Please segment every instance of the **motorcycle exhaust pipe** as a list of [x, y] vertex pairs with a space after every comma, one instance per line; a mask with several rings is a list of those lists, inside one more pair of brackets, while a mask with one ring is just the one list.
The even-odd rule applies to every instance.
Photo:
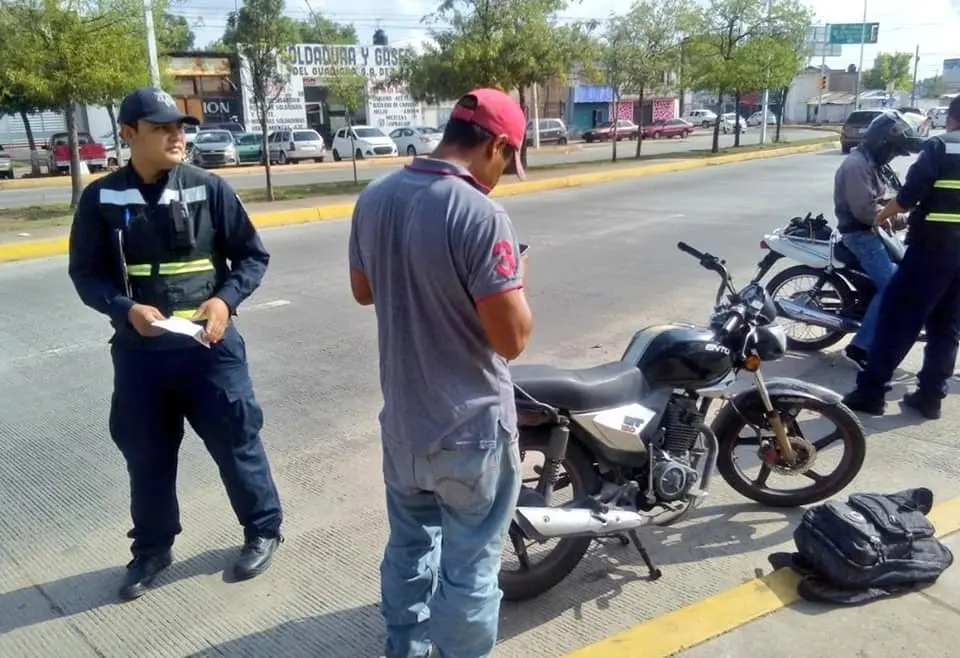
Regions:
[[860, 327], [860, 322], [831, 313], [824, 312], [789, 300], [776, 300], [776, 304], [779, 315], [795, 321], [835, 331], [840, 331], [848, 333], [855, 333]]
[[651, 516], [645, 514], [627, 510], [613, 509], [603, 514], [586, 508], [524, 507], [517, 506], [515, 514], [515, 520], [529, 540], [546, 541], [551, 539], [578, 536], [600, 536], [615, 533], [621, 533], [649, 524]]

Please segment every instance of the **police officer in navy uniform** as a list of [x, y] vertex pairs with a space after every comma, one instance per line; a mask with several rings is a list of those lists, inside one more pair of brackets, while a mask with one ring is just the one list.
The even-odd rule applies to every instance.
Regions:
[[929, 419], [940, 418], [942, 399], [948, 394], [947, 381], [953, 373], [960, 343], [960, 96], [948, 106], [947, 133], [927, 139], [917, 160], [910, 169], [900, 192], [877, 216], [877, 225], [887, 225], [898, 213], [909, 212], [906, 254], [883, 295], [876, 333], [865, 368], [858, 376], [856, 389], [843, 399], [851, 409], [875, 415], [884, 414], [886, 406], [884, 397], [894, 372], [925, 327], [927, 339], [917, 390], [904, 396], [903, 404]]
[[[171, 562], [174, 537], [181, 532], [176, 487], [178, 454], [187, 420], [217, 464], [229, 500], [244, 532], [245, 543], [233, 568], [237, 579], [256, 577], [268, 567], [281, 538], [282, 508], [260, 436], [263, 418], [249, 375], [244, 341], [231, 319], [240, 304], [260, 285], [270, 257], [236, 193], [221, 177], [182, 163], [185, 151], [183, 125], [200, 123], [178, 110], [172, 96], [157, 88], [141, 88], [128, 95], [119, 106], [120, 134], [131, 150], [130, 164], [88, 185], [81, 196], [70, 233], [69, 274], [82, 302], [110, 318], [114, 331], [110, 348], [115, 373], [109, 423], [110, 435], [126, 461], [131, 486], [132, 555], [119, 596], [127, 601], [143, 594]], [[195, 323], [203, 341], [156, 327], [154, 322], [175, 316]]]

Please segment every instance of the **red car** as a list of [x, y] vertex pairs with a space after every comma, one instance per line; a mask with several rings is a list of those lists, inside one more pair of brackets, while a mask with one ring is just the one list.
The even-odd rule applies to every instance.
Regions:
[[695, 126], [691, 123], [682, 119], [676, 118], [672, 119], [661, 119], [655, 121], [651, 124], [642, 127], [642, 135], [643, 139], [650, 139], [671, 138], [676, 137], [685, 138], [694, 132]]
[[[587, 143], [612, 140], [614, 125], [612, 121], [608, 121], [598, 125], [591, 129], [583, 133], [583, 138]], [[630, 120], [617, 120], [617, 141], [626, 140], [632, 140], [637, 138], [639, 127]]]

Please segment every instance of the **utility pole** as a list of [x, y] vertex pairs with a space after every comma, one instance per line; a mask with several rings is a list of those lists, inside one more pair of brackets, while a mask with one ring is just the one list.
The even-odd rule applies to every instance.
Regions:
[[868, 0], [864, 0], [863, 9], [863, 16], [861, 28], [861, 39], [859, 61], [859, 65], [857, 70], [856, 89], [855, 109], [861, 109], [861, 95], [862, 75], [865, 43], [867, 34], [867, 22]]
[[917, 44], [915, 54], [913, 77], [911, 92], [911, 106], [916, 108], [917, 102], [917, 81], [919, 58], [919, 44]]
[[144, 17], [146, 29], [146, 34], [148, 54], [152, 85], [157, 88], [161, 88], [161, 82], [158, 59], [156, 36], [152, 10], [152, 0], [144, 0], [143, 4], [144, 8]]
[[[763, 93], [761, 122], [760, 143], [762, 145], [766, 143], [769, 97], [769, 87], [765, 88]], [[772, 31], [771, 21], [772, 5], [772, 0], [767, 0], [767, 18], [768, 30]], [[781, 115], [783, 111], [783, 108], [781, 108]]]
[[820, 44], [821, 50], [821, 57], [820, 72], [818, 80], [818, 90], [819, 88], [817, 111], [817, 125], [823, 125], [822, 114], [823, 95], [825, 90], [825, 86], [820, 86], [820, 82], [826, 74], [826, 54], [829, 43], [829, 24], [825, 26], [827, 38], [828, 36], [826, 43]]
[[533, 146], [536, 150], [540, 148], [539, 117], [539, 105], [538, 84], [534, 83], [532, 86], [532, 98], [533, 110], [532, 114], [533, 126]]

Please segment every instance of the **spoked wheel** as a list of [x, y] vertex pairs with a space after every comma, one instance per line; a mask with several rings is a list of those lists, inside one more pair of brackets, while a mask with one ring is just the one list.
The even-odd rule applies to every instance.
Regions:
[[[848, 313], [855, 303], [854, 293], [843, 280], [833, 274], [818, 269], [805, 266], [797, 266], [783, 270], [771, 279], [766, 288], [774, 301], [787, 300], [822, 312], [838, 314]], [[797, 351], [819, 351], [832, 346], [841, 341], [846, 334], [842, 331], [836, 331], [781, 317], [781, 322], [788, 335], [788, 348]]]
[[[573, 537], [540, 542], [525, 538], [516, 522], [511, 522], [500, 571], [499, 582], [505, 600], [518, 601], [535, 597], [552, 588], [573, 571], [593, 541], [591, 537]], [[592, 461], [580, 447], [571, 440], [568, 444], [566, 456], [561, 465], [557, 483], [551, 498], [551, 507], [560, 508], [599, 492], [600, 482]], [[521, 506], [543, 506], [543, 498], [537, 490], [548, 442], [547, 435], [521, 434], [520, 443], [522, 466], [522, 487], [519, 499]]]
[[842, 403], [834, 404], [797, 396], [784, 395], [771, 398], [774, 408], [779, 411], [795, 454], [794, 462], [788, 462], [780, 451], [773, 430], [766, 422], [761, 426], [753, 427], [740, 413], [734, 412], [721, 431], [717, 470], [728, 484], [742, 495], [761, 504], [776, 507], [792, 507], [810, 504], [829, 498], [845, 488], [858, 474], [865, 458], [866, 445], [863, 427], [855, 414]]

